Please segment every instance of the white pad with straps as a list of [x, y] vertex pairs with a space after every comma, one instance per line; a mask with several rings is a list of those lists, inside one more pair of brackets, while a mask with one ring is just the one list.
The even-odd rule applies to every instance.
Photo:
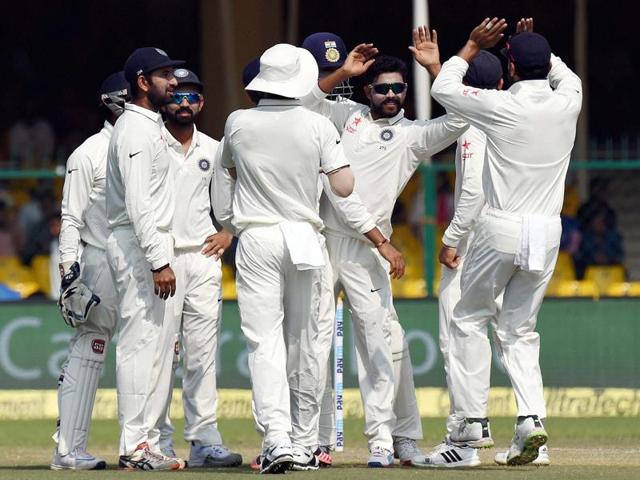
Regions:
[[90, 422], [98, 384], [103, 368], [109, 340], [106, 335], [93, 332], [84, 332], [72, 341], [71, 350], [68, 362], [63, 373], [64, 377], [58, 391], [60, 422], [58, 440], [58, 451], [60, 455], [65, 455], [76, 449], [85, 451], [87, 446]]

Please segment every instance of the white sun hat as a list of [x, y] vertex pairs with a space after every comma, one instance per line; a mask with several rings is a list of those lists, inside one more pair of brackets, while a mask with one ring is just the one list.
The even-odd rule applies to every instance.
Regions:
[[290, 98], [300, 98], [306, 96], [318, 81], [318, 66], [312, 54], [305, 49], [288, 44], [278, 44], [266, 50], [260, 58], [260, 73], [246, 86], [246, 90], [256, 91], [274, 94]]

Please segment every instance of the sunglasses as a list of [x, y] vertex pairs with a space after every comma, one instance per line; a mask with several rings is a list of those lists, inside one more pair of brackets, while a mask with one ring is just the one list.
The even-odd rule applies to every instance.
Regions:
[[171, 97], [173, 102], [180, 105], [185, 98], [189, 104], [195, 104], [199, 102], [202, 96], [198, 93], [184, 92], [175, 92]]
[[407, 87], [407, 83], [396, 82], [398, 83], [387, 83], [373, 84], [369, 86], [378, 94], [382, 95], [386, 95], [390, 89], [396, 95], [401, 93], [405, 91]]

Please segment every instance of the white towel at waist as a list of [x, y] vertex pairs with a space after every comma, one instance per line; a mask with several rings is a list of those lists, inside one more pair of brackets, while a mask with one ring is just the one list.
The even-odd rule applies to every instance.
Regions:
[[324, 258], [317, 234], [311, 224], [304, 222], [291, 222], [287, 221], [279, 224], [287, 246], [289, 250], [292, 263], [300, 270], [320, 269], [325, 266]]
[[534, 215], [523, 215], [521, 225], [521, 236], [519, 249], [516, 253], [514, 260], [514, 264], [518, 266], [524, 271], [539, 272], [543, 271], [546, 263], [547, 239], [547, 225], [549, 221], [549, 216]]

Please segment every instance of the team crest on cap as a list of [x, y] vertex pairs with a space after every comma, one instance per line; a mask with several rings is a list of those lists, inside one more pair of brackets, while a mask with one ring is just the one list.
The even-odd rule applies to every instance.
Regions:
[[174, 70], [174, 76], [178, 78], [184, 78], [188, 76], [188, 71], [185, 69], [181, 68]]
[[206, 159], [201, 159], [198, 163], [200, 169], [204, 171], [208, 171], [210, 167], [210, 162]]
[[393, 140], [394, 134], [393, 130], [389, 129], [384, 129], [380, 134], [380, 139], [386, 142]]
[[154, 49], [158, 52], [156, 53], [158, 53], [164, 56], [168, 57], [168, 55], [164, 50], [157, 48]]
[[334, 63], [339, 61], [340, 59], [340, 53], [337, 49], [332, 47], [333, 48], [328, 48], [325, 53], [325, 58], [330, 62]]

